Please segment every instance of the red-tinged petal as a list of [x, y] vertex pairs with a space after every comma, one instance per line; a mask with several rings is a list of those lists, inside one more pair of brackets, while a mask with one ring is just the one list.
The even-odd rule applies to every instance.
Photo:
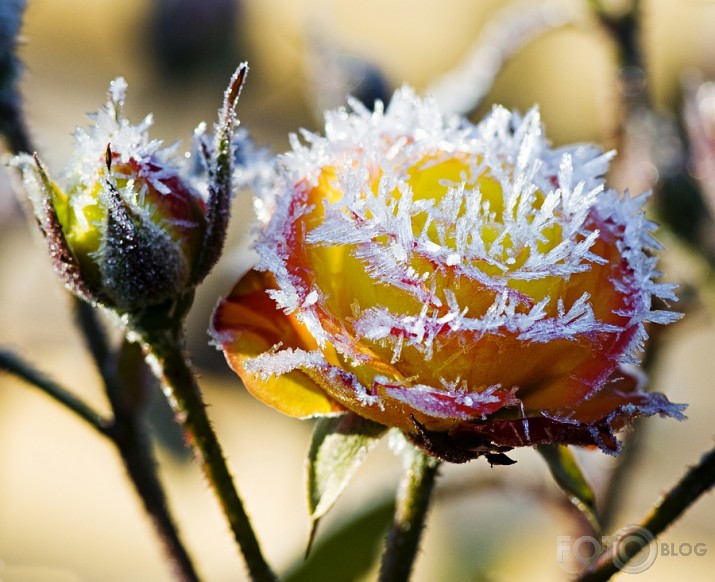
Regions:
[[621, 445], [614, 434], [639, 416], [651, 416], [657, 414], [683, 420], [684, 405], [672, 403], [661, 393], [647, 393], [642, 391], [642, 377], [621, 366], [599, 393], [589, 400], [572, 410], [563, 412], [563, 416], [528, 416], [524, 418], [496, 418], [482, 422], [463, 423], [448, 432], [448, 439], [424, 429], [418, 432], [417, 443], [438, 455], [451, 460], [467, 460], [491, 452], [503, 451], [505, 447], [511, 448], [544, 444], [565, 444], [583, 446], [596, 446], [606, 453], [617, 454]]
[[610, 421], [612, 427], [617, 430], [623, 427], [629, 419], [638, 416], [651, 416], [657, 414], [681, 420], [686, 418], [682, 412], [687, 406], [682, 404], [671, 403], [664, 394], [644, 392], [645, 378], [637, 368], [620, 366], [597, 394], [573, 409], [573, 418], [586, 423], [592, 423], [607, 417], [613, 411], [618, 412]]
[[230, 294], [217, 308], [213, 321], [213, 334], [222, 349], [231, 368], [239, 375], [248, 391], [266, 404], [290, 416], [305, 418], [341, 412], [345, 410], [331, 398], [303, 371], [296, 369], [281, 375], [264, 375], [247, 367], [247, 363], [262, 354], [269, 353], [277, 345], [287, 348], [312, 350], [314, 346], [306, 342], [305, 335], [301, 337], [299, 324], [276, 307], [275, 302], [264, 292], [268, 288], [274, 287], [271, 276], [252, 270], [238, 282]]
[[412, 386], [388, 385], [383, 388], [384, 393], [388, 397], [403, 403], [407, 406], [432, 418], [445, 419], [457, 419], [465, 421], [480, 419], [504, 407], [515, 406], [520, 402], [514, 395], [515, 390], [507, 390], [494, 386], [478, 392], [468, 392], [464, 390], [451, 390], [437, 389], [427, 386]]

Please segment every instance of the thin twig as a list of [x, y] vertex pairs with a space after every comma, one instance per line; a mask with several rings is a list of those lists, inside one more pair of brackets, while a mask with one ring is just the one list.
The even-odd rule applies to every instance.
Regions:
[[424, 92], [435, 97], [442, 112], [469, 116], [481, 106], [494, 84], [495, 80], [508, 61], [527, 45], [549, 31], [573, 22], [579, 17], [570, 2], [556, 1], [535, 2], [528, 0], [522, 0], [521, 2], [511, 3], [495, 15], [485, 26], [478, 39], [457, 66], [443, 75]]
[[[114, 390], [107, 390], [111, 402], [115, 417], [111, 420], [104, 417], [76, 396], [12, 352], [0, 349], [0, 370], [5, 370], [41, 390], [89, 424], [103, 436], [107, 438], [116, 446], [137, 493], [141, 499], [147, 512], [150, 516], [169, 559], [177, 579], [187, 582], [195, 582], [199, 580], [188, 554], [181, 541], [166, 502], [165, 494], [157, 476], [156, 465], [151, 452], [151, 447], [140, 424], [136, 410], [131, 410], [116, 399], [121, 392], [116, 385]], [[118, 383], [116, 377], [112, 382]], [[106, 374], [105, 381], [110, 377]], [[107, 366], [103, 366], [106, 372]]]
[[0, 354], [0, 370], [4, 370], [14, 375], [40, 390], [72, 412], [104, 436], [110, 437], [112, 421], [104, 417], [81, 399], [34, 367], [12, 351], [1, 349]]
[[698, 465], [689, 469], [683, 477], [662, 499], [639, 526], [651, 535], [630, 536], [628, 544], [614, 544], [609, 550], [605, 552], [578, 578], [578, 582], [601, 582], [609, 579], [620, 570], [647, 545], [652, 539], [660, 534], [679, 518], [681, 514], [693, 504], [703, 494], [710, 490], [715, 484], [715, 447], [702, 457]]

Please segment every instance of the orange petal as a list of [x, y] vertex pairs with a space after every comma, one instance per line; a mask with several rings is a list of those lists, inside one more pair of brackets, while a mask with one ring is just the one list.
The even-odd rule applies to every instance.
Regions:
[[276, 307], [275, 303], [265, 291], [275, 287], [272, 275], [252, 270], [240, 280], [227, 298], [221, 302], [214, 313], [213, 322], [214, 336], [218, 341], [230, 367], [237, 373], [250, 393], [268, 405], [285, 414], [300, 418], [306, 418], [344, 412], [343, 408], [331, 398], [312, 380], [303, 371], [295, 370], [282, 375], [265, 378], [246, 369], [247, 361], [272, 349], [279, 344], [284, 348], [296, 348], [313, 351], [316, 347], [307, 341], [305, 333], [301, 334], [301, 325]]

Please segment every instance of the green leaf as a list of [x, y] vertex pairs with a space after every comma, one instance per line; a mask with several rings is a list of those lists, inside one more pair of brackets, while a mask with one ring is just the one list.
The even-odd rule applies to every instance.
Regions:
[[384, 426], [363, 418], [353, 413], [349, 413], [338, 417], [321, 418], [316, 424], [309, 453], [307, 483], [309, 509], [311, 520], [311, 531], [308, 546], [309, 551], [319, 521], [331, 508], [345, 488], [369, 452], [375, 447], [386, 430]]
[[284, 582], [353, 582], [364, 579], [373, 569], [384, 543], [384, 537], [393, 518], [395, 502], [393, 497], [379, 499], [374, 505], [369, 505], [350, 515], [343, 521], [328, 529], [317, 543], [309, 558], [297, 560], [287, 573], [280, 578]]
[[553, 478], [569, 499], [581, 512], [597, 533], [601, 530], [597, 515], [595, 494], [591, 486], [586, 479], [572, 451], [566, 445], [541, 445], [536, 447], [546, 462]]

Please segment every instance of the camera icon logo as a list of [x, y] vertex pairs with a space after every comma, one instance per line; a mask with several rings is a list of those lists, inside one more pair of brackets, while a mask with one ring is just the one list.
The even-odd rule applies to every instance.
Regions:
[[557, 546], [556, 561], [565, 570], [570, 573], [575, 574], [587, 567], [605, 553], [610, 556], [615, 566], [625, 573], [632, 574], [642, 573], [650, 568], [656, 560], [658, 551], [654, 535], [647, 529], [633, 524], [622, 528], [612, 535], [602, 536], [600, 540], [592, 536], [582, 536], [575, 538], [571, 536], [557, 536]]

